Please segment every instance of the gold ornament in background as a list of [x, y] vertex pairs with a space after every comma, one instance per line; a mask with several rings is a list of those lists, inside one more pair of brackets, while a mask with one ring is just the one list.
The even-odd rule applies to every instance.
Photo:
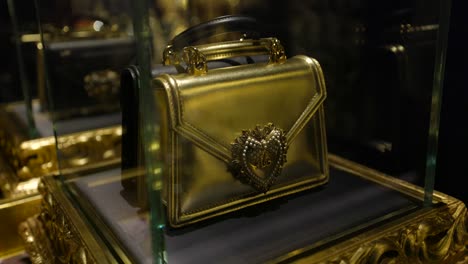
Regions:
[[84, 88], [89, 97], [97, 99], [101, 102], [112, 101], [118, 100], [117, 96], [119, 95], [120, 85], [120, 77], [118, 72], [111, 70], [103, 70], [99, 71], [95, 71], [88, 74], [84, 77]]

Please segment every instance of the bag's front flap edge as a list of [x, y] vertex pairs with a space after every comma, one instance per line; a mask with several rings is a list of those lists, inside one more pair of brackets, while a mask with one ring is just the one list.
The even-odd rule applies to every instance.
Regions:
[[[207, 135], [200, 129], [184, 121], [182, 117], [182, 108], [177, 81], [170, 75], [164, 74], [159, 77], [156, 80], [160, 82], [166, 91], [169, 109], [169, 113], [171, 126], [174, 131], [194, 144], [219, 159], [227, 163], [231, 160], [231, 151], [226, 146]], [[314, 59], [302, 55], [296, 57], [305, 60], [311, 69], [318, 86], [317, 89], [317, 94], [314, 95], [300, 116], [286, 134], [287, 144], [290, 144], [301, 131], [308, 121], [312, 118], [324, 101], [326, 97], [326, 92], [324, 78], [319, 63]]]

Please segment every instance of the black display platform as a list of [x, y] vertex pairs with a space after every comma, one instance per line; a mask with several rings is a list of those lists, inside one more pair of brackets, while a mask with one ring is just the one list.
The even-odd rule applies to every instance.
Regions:
[[[418, 203], [402, 194], [356, 176], [336, 169], [331, 169], [329, 183], [325, 187], [269, 203], [263, 204], [210, 221], [180, 229], [166, 229], [166, 249], [169, 263], [262, 263], [271, 259], [353, 229], [358, 232], [355, 227], [361, 226], [361, 232], [367, 224], [375, 220], [383, 221], [388, 215], [399, 210], [401, 213], [419, 207]], [[150, 244], [151, 236], [146, 213], [131, 205], [121, 194], [120, 170], [116, 169], [75, 179], [68, 184], [79, 198], [82, 208], [94, 208], [94, 212], [112, 231], [131, 257], [139, 263], [151, 263], [152, 255]], [[411, 180], [412, 174], [404, 175], [405, 180]]]

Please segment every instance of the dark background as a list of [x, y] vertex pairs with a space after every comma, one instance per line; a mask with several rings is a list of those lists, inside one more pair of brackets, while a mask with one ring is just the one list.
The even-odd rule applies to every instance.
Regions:
[[468, 23], [468, 18], [466, 14], [468, 6], [467, 1], [461, 0], [452, 0], [452, 7], [448, 44], [443, 97], [441, 119], [439, 135], [439, 148], [435, 189], [464, 201], [468, 205], [468, 185], [465, 183], [468, 176], [468, 164], [465, 153], [468, 148], [468, 127], [465, 122], [468, 111], [468, 53], [467, 49]]

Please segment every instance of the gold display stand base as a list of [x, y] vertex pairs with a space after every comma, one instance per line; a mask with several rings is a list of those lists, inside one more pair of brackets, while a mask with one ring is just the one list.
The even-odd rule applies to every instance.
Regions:
[[36, 194], [37, 195], [31, 195], [19, 198], [7, 199], [0, 200], [0, 217], [1, 221], [0, 228], [0, 232], [1, 236], [0, 241], [0, 259], [17, 254], [23, 251], [24, 249], [22, 238], [18, 235], [17, 226], [28, 218], [40, 212], [40, 205], [42, 200], [40, 195]]
[[[23, 244], [17, 232], [16, 227], [27, 218], [40, 212], [40, 196], [38, 192], [38, 184], [41, 176], [49, 176], [58, 174], [58, 165], [56, 149], [56, 139], [52, 136], [29, 139], [27, 128], [23, 121], [13, 109], [22, 103], [13, 103], [0, 106], [0, 215], [1, 219], [0, 230], [0, 258], [24, 250]], [[63, 158], [60, 165], [63, 173], [72, 173], [91, 170], [97, 167], [114, 166], [120, 164], [121, 126], [113, 126], [105, 128], [63, 135], [58, 138], [58, 142]]]
[[[355, 235], [348, 239], [333, 242], [317, 250], [317, 245], [299, 249], [271, 261], [271, 263], [409, 263], [468, 263], [468, 216], [466, 207], [463, 203], [445, 194], [434, 192], [434, 206], [422, 207], [404, 216], [400, 216]], [[40, 191], [44, 198], [42, 202], [41, 213], [29, 219], [21, 224], [19, 230], [33, 263], [111, 263], [118, 262], [110, 252], [122, 252], [117, 248], [110, 248], [94, 233], [92, 228], [67, 198], [58, 181], [51, 177], [44, 177], [40, 185]], [[396, 179], [333, 155], [329, 155], [331, 166], [351, 173], [422, 201], [424, 194], [424, 190], [407, 182]]]
[[112, 166], [120, 163], [120, 156], [122, 129], [120, 125], [60, 135], [56, 138], [51, 136], [30, 139], [27, 132], [27, 128], [12, 109], [19, 103], [0, 105], [0, 191], [8, 198], [37, 193], [37, 178], [44, 176], [54, 175], [58, 174], [57, 146], [60, 150], [62, 159], [60, 166], [62, 174], [68, 174], [80, 171], [92, 170], [97, 167]]
[[58, 186], [56, 180], [51, 177], [44, 177], [39, 186], [39, 191], [43, 197], [40, 214], [30, 218], [19, 225], [19, 233], [23, 240], [26, 251], [30, 257], [32, 263], [36, 264], [41, 263], [112, 263], [110, 253], [106, 254], [107, 251], [104, 243], [96, 238], [91, 232], [91, 227], [86, 224], [76, 210], [65, 196], [62, 190]]

